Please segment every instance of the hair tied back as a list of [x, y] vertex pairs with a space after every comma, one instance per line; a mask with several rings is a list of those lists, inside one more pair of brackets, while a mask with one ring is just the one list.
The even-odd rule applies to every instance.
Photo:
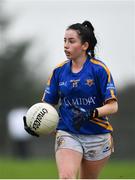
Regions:
[[92, 25], [89, 21], [84, 21], [82, 24], [83, 26], [93, 31], [94, 31], [94, 27]]

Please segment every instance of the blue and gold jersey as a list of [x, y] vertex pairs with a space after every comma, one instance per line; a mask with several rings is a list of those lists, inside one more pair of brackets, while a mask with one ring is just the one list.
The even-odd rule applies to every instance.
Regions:
[[64, 62], [55, 68], [53, 72], [48, 81], [45, 91], [44, 95], [43, 100], [51, 104], [57, 104], [60, 99], [59, 115], [60, 117], [57, 129], [64, 130], [72, 133], [81, 134], [101, 134], [105, 133], [112, 132], [113, 129], [108, 120], [108, 117], [104, 117], [96, 118], [93, 120], [88, 121], [90, 122], [85, 122], [83, 126], [81, 127], [79, 131], [75, 130], [73, 126], [73, 113], [71, 109], [72, 103], [87, 110], [91, 109], [91, 110], [102, 106], [110, 99], [116, 99], [116, 91], [114, 83], [110, 72], [106, 65], [102, 62], [96, 59], [92, 59], [88, 57], [81, 70], [77, 73], [73, 73], [71, 70], [72, 61], [68, 60]]

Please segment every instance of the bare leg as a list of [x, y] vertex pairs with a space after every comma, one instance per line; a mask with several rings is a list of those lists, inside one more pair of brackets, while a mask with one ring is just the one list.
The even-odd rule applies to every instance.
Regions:
[[80, 172], [80, 179], [97, 179], [102, 169], [107, 162], [110, 156], [107, 157], [101, 160], [95, 161], [90, 161], [83, 159], [82, 162]]
[[82, 158], [82, 154], [76, 151], [70, 149], [62, 148], [64, 149], [60, 148], [62, 149], [57, 150], [56, 155], [56, 161], [58, 169], [59, 174], [59, 178], [62, 179], [75, 179], [77, 175], [81, 162]]

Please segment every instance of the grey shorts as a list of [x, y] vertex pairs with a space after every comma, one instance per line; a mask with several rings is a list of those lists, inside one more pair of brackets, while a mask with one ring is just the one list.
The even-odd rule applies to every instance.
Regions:
[[112, 136], [110, 133], [94, 135], [79, 135], [70, 133], [65, 131], [59, 130], [58, 130], [56, 134], [55, 149], [56, 152], [58, 149], [65, 148], [69, 149], [82, 153], [84, 159], [93, 161], [100, 160], [106, 157], [111, 155], [111, 154], [114, 150], [113, 145], [113, 141]]

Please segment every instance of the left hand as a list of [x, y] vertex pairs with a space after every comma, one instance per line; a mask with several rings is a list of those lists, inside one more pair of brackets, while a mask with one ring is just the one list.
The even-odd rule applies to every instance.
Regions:
[[93, 117], [93, 111], [87, 110], [86, 110], [83, 108], [77, 106], [73, 104], [72, 107], [72, 111], [74, 115], [73, 116], [73, 125], [76, 130], [80, 130], [81, 126], [85, 123], [83, 122], [90, 121]]

